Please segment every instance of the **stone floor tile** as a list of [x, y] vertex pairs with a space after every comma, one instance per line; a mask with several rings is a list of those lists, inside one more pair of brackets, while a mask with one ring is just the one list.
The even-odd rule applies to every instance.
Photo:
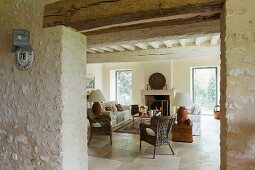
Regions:
[[91, 144], [88, 148], [89, 160], [89, 170], [126, 170], [131, 170], [135, 169], [140, 170], [194, 170], [219, 170], [220, 160], [220, 149], [219, 145], [220, 139], [220, 127], [219, 120], [214, 119], [213, 116], [202, 116], [201, 121], [201, 136], [193, 136], [193, 143], [176, 142], [172, 142], [172, 145], [175, 155], [170, 155], [171, 151], [168, 145], [165, 146], [157, 147], [156, 152], [157, 154], [155, 159], [153, 159], [153, 151], [154, 147], [142, 141], [142, 148], [140, 152], [139, 143], [139, 135], [135, 134], [113, 133], [113, 144], [110, 146], [110, 141], [108, 136], [93, 136]]
[[89, 156], [88, 159], [89, 164], [89, 168], [87, 169], [92, 170], [117, 170], [119, 166], [123, 163], [122, 162], [113, 160], [106, 159], [95, 157], [93, 157]]
[[119, 168], [118, 166], [118, 170], [140, 170], [145, 166], [143, 164], [131, 163], [130, 163], [125, 162], [121, 164]]
[[108, 159], [121, 161], [126, 162], [132, 162], [136, 159], [134, 158], [137, 158], [140, 153], [139, 152], [135, 152], [127, 150], [114, 149], [113, 148], [110, 152], [103, 156], [103, 158]]

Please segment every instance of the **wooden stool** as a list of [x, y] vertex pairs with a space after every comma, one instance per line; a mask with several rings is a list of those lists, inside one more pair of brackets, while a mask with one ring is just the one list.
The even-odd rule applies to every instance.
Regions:
[[192, 123], [191, 125], [179, 124], [173, 124], [172, 127], [172, 141], [183, 142], [187, 142], [191, 143], [193, 142], [192, 127]]

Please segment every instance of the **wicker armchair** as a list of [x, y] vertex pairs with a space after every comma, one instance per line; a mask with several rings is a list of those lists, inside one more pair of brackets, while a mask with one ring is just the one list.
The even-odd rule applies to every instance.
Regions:
[[110, 136], [110, 141], [112, 146], [112, 128], [111, 124], [110, 119], [108, 116], [102, 115], [94, 115], [91, 109], [88, 109], [87, 117], [90, 123], [90, 137], [88, 142], [88, 146], [90, 143], [93, 135], [106, 135]]
[[142, 123], [140, 125], [140, 151], [141, 149], [141, 142], [143, 141], [148, 143], [154, 146], [154, 152], [153, 159], [155, 159], [155, 155], [156, 147], [159, 146], [168, 144], [171, 150], [173, 155], [174, 155], [174, 152], [171, 146], [169, 139], [169, 133], [171, 130], [172, 126], [176, 119], [176, 117], [168, 116], [155, 116], [151, 118], [150, 125], [149, 125]]

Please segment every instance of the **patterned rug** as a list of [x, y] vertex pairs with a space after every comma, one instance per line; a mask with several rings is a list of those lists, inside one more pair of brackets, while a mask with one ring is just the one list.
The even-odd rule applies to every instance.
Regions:
[[[133, 121], [131, 120], [127, 123], [123, 125], [115, 130], [114, 131], [114, 132], [123, 133], [135, 134], [139, 134], [140, 132], [139, 124], [142, 122], [148, 124], [150, 123], [150, 119], [148, 118], [142, 118], [144, 119], [139, 118], [135, 118], [134, 122], [134, 126], [133, 124]], [[192, 132], [193, 136], [200, 136], [201, 131], [200, 128], [200, 122], [193, 122]]]
[[132, 120], [120, 127], [115, 130], [114, 132], [123, 133], [138, 134], [140, 133], [140, 129], [139, 127], [140, 123], [143, 123], [141, 122], [148, 124], [150, 123], [150, 118], [142, 118], [144, 119], [139, 118], [135, 118], [134, 122], [134, 126], [133, 123], [133, 121]]

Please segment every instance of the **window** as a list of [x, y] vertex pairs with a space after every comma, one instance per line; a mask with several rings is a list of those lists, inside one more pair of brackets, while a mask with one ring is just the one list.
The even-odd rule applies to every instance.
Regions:
[[203, 111], [202, 113], [207, 114], [212, 114], [212, 111], [214, 107], [218, 102], [218, 95], [217, 97], [218, 88], [217, 83], [218, 85], [217, 74], [217, 67], [202, 67], [200, 68], [193, 68], [192, 71], [192, 76], [193, 80], [192, 82], [193, 102], [196, 104], [200, 105]]
[[117, 70], [116, 73], [116, 98], [119, 103], [124, 104], [131, 104], [132, 102], [132, 71], [130, 70]]

